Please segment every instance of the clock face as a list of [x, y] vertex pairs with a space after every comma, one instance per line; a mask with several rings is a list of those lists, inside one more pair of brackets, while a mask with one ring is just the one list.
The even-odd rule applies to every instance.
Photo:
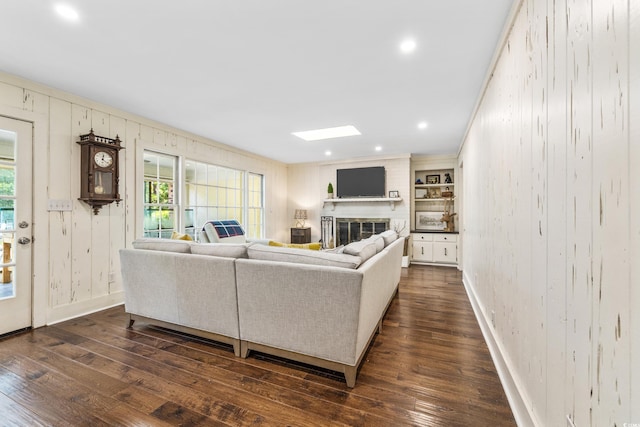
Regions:
[[109, 167], [113, 163], [113, 159], [111, 155], [109, 153], [102, 151], [100, 151], [95, 153], [94, 160], [97, 166], [102, 167]]

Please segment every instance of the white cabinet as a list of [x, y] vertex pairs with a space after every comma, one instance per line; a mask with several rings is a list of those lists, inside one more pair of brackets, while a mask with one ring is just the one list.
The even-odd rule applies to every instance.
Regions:
[[411, 260], [419, 262], [431, 262], [433, 259], [433, 237], [431, 234], [423, 233], [413, 234], [413, 241], [412, 250], [413, 256]]
[[457, 262], [457, 235], [450, 233], [412, 233], [412, 255], [411, 262], [416, 263], [444, 264], [456, 266]]
[[443, 234], [441, 235], [434, 235], [433, 252], [433, 261], [439, 263], [457, 263], [457, 235], [449, 235]]

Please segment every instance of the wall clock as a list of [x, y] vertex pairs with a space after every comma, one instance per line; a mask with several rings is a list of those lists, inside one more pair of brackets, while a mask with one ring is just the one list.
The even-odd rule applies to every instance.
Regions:
[[119, 193], [119, 151], [123, 148], [118, 136], [114, 139], [94, 135], [92, 128], [89, 134], [80, 135], [80, 140], [76, 142], [81, 145], [81, 193], [79, 199], [92, 207], [95, 215], [102, 207], [115, 201], [117, 205], [121, 200]]

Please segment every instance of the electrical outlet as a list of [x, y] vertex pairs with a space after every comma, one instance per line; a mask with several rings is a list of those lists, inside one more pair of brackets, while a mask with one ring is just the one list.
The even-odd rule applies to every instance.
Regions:
[[48, 202], [48, 211], [72, 211], [72, 201], [70, 200], [54, 199], [49, 199]]
[[570, 413], [569, 415], [568, 413], [566, 417], [567, 421], [567, 427], [576, 427], [572, 420]]

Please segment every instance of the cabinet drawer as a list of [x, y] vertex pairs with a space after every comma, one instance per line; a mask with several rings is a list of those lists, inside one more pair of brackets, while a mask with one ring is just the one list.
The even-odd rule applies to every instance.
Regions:
[[417, 241], [413, 243], [413, 260], [418, 261], [427, 262], [431, 262], [433, 259], [433, 243]]
[[419, 233], [414, 233], [413, 236], [413, 241], [417, 242], [420, 241], [430, 242], [433, 241], [433, 234]]
[[434, 236], [434, 241], [439, 242], [453, 242], [453, 243], [457, 242], [457, 235], [453, 234], [437, 234], [435, 235]]

